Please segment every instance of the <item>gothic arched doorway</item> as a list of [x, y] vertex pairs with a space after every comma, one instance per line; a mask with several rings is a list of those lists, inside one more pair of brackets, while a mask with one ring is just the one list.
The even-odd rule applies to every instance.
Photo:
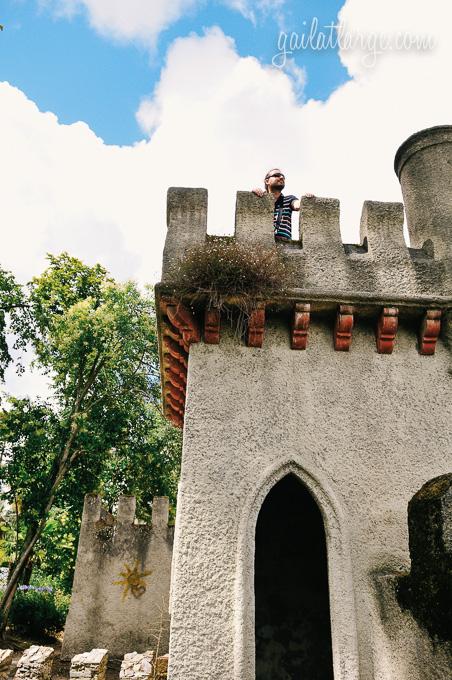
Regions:
[[262, 504], [256, 527], [255, 584], [256, 680], [334, 680], [333, 671], [326, 546], [324, 526], [320, 510], [305, 486], [294, 475], [289, 474], [273, 487]]

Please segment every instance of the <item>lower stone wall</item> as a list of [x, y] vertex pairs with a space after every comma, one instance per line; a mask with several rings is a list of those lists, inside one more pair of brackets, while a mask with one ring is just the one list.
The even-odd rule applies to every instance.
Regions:
[[[0, 650], [0, 676], [2, 680], [12, 677], [16, 680], [49, 680], [54, 677], [53, 668], [55, 653], [52, 647], [34, 645], [24, 651], [16, 665], [13, 661], [14, 653], [12, 649], [6, 649]], [[168, 655], [156, 657], [153, 651], [148, 650], [142, 654], [135, 652], [125, 654], [119, 671], [119, 680], [163, 680], [167, 679], [168, 661]], [[99, 648], [76, 655], [72, 658], [69, 673], [69, 680], [106, 680], [109, 655], [108, 650]], [[56, 675], [61, 678], [61, 668]]]
[[169, 499], [162, 497], [153, 499], [152, 525], [140, 524], [135, 519], [135, 497], [122, 497], [119, 501], [116, 518], [102, 508], [100, 496], [88, 495], [85, 500], [70, 608], [65, 627], [62, 651], [62, 658], [66, 659], [92, 648], [106, 648], [113, 657], [121, 657], [132, 650], [139, 652], [152, 651], [158, 656], [167, 652], [169, 643], [169, 618], [168, 609], [173, 539], [173, 528], [168, 526]]

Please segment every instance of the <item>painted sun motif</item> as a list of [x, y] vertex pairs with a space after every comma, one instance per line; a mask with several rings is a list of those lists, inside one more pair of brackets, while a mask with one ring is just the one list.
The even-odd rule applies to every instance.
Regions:
[[130, 593], [136, 598], [138, 598], [142, 596], [146, 590], [146, 583], [144, 579], [152, 574], [152, 571], [139, 572], [139, 563], [137, 559], [132, 570], [128, 564], [124, 564], [124, 570], [120, 572], [121, 580], [113, 581], [113, 585], [119, 585], [123, 587], [123, 590], [121, 600], [124, 601]]

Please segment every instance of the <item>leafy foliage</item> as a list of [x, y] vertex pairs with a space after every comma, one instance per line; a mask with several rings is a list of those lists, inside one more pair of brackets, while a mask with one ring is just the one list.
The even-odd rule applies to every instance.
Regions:
[[[6, 368], [12, 360], [7, 341], [7, 334], [8, 328], [7, 319], [11, 316], [12, 326], [11, 330], [17, 329], [17, 325], [20, 311], [24, 311], [25, 306], [23, 292], [21, 287], [15, 280], [12, 274], [0, 268], [0, 380], [4, 380], [4, 373]], [[21, 346], [20, 337], [16, 342], [17, 347]]]
[[28, 590], [18, 591], [13, 603], [10, 614], [10, 623], [13, 628], [24, 634], [32, 636], [41, 636], [45, 634], [52, 635], [59, 632], [63, 629], [68, 610], [70, 598], [58, 592], [48, 592], [31, 589]]
[[140, 519], [149, 521], [151, 517], [151, 505], [153, 495], [168, 496], [170, 501], [170, 511], [173, 516], [175, 512], [181, 455], [182, 435], [181, 431], [171, 426], [156, 409], [150, 407], [137, 423], [135, 432], [140, 438], [140, 443], [133, 446], [128, 446], [126, 450], [116, 449], [112, 450], [107, 458], [100, 479], [99, 490], [111, 509], [119, 495], [135, 495], [137, 502], [137, 515]]
[[7, 399], [8, 409], [0, 412], [0, 439], [7, 447], [7, 459], [0, 471], [0, 480], [5, 486], [1, 497], [13, 504], [19, 499], [21, 519], [24, 524], [28, 526], [36, 522], [42, 513], [48, 477], [51, 469], [58, 424], [58, 419], [49, 405], [39, 402], [33, 402], [29, 399], [17, 399], [11, 396]]
[[174, 504], [180, 457], [180, 436], [161, 416], [159, 401], [159, 376], [153, 300], [148, 290], [143, 293], [131, 282], [120, 284], [114, 281], [99, 264], [91, 267], [65, 253], [57, 257], [49, 255], [49, 267], [29, 284], [23, 316], [17, 321], [23, 337], [34, 351], [34, 363], [50, 380], [50, 394], [46, 401], [7, 397], [0, 412], [0, 440], [4, 461], [0, 469], [1, 497], [15, 509], [16, 521], [15, 531], [4, 532], [10, 557], [15, 563], [0, 606], [5, 617], [11, 604], [14, 592], [30, 560], [69, 589], [72, 576], [80, 518], [85, 492], [102, 491], [111, 507], [120, 493], [136, 494], [139, 514], [148, 518], [151, 499], [154, 494], [168, 494]]

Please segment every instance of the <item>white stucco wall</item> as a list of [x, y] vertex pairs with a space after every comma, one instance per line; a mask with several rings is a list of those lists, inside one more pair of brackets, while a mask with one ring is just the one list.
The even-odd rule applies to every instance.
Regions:
[[[404, 671], [410, 664], [397, 664], [397, 654], [406, 655], [404, 642], [389, 646], [381, 617], [374, 575], [408, 569], [407, 506], [409, 499], [428, 479], [452, 470], [452, 395], [451, 356], [440, 339], [434, 357], [420, 356], [416, 349], [415, 330], [401, 325], [393, 355], [376, 354], [373, 327], [357, 319], [350, 353], [333, 351], [331, 323], [312, 321], [307, 351], [290, 350], [288, 324], [281, 320], [267, 321], [263, 349], [245, 348], [223, 331], [220, 345], [193, 344], [190, 351], [182, 472], [179, 495], [172, 582], [172, 612], [169, 680], [254, 680], [254, 595], [253, 591], [254, 529], [261, 504], [272, 485], [288, 472], [296, 473], [311, 491], [322, 511], [327, 537], [335, 680], [413, 680], [413, 671]], [[410, 666], [419, 668], [419, 679], [425, 659], [422, 654]], [[412, 640], [408, 648], [418, 649]]]

